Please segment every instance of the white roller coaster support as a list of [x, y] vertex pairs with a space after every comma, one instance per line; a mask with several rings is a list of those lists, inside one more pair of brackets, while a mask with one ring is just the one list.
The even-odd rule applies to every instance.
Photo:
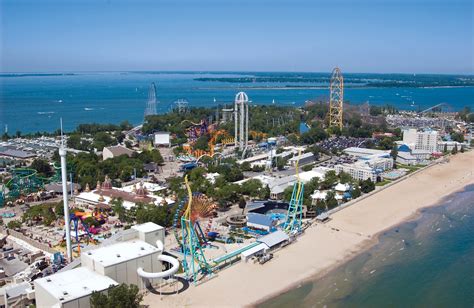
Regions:
[[169, 277], [173, 275], [178, 271], [180, 264], [178, 260], [170, 256], [164, 255], [162, 253], [164, 249], [164, 247], [163, 243], [159, 240], [157, 240], [156, 244], [158, 248], [159, 252], [158, 260], [164, 262], [166, 262], [172, 265], [172, 267], [166, 271], [153, 273], [144, 271], [142, 267], [141, 267], [137, 269], [137, 273], [140, 277], [150, 279], [165, 278]]

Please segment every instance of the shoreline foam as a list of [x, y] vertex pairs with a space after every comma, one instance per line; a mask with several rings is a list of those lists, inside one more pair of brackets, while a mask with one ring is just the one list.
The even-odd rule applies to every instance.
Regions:
[[423, 208], [434, 206], [444, 197], [461, 189], [467, 185], [474, 183], [474, 172], [473, 167], [474, 151], [453, 156], [450, 163], [434, 165], [398, 183], [332, 215], [332, 220], [324, 225], [318, 224], [308, 228], [303, 236], [295, 243], [275, 253], [275, 259], [262, 266], [257, 264], [239, 263], [219, 273], [217, 277], [197, 287], [192, 286], [181, 294], [160, 297], [155, 295], [146, 295], [145, 304], [152, 305], [158, 301], [160, 305], [173, 306], [186, 306], [227, 307], [254, 306], [302, 284], [307, 281], [323, 277], [328, 273], [376, 244], [381, 233], [397, 225], [417, 218]]

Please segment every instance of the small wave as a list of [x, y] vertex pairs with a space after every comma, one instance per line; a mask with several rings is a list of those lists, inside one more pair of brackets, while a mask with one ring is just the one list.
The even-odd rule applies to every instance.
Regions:
[[57, 112], [51, 111], [48, 111], [44, 112], [38, 112], [36, 113], [40, 115], [49, 114], [54, 114]]
[[83, 109], [86, 111], [90, 111], [94, 110], [94, 108], [90, 108], [86, 107]]

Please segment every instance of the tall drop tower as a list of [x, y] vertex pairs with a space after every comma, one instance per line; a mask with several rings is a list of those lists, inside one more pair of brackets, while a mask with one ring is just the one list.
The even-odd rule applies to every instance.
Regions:
[[145, 117], [151, 115], [155, 115], [157, 114], [156, 105], [157, 100], [156, 99], [156, 87], [154, 81], [150, 86], [148, 95], [148, 99], [144, 115]]
[[343, 122], [343, 75], [338, 67], [334, 68], [330, 82], [330, 91], [329, 126], [332, 127], [337, 127], [342, 130]]
[[248, 133], [249, 129], [248, 122], [248, 104], [249, 102], [247, 94], [244, 92], [238, 92], [235, 98], [234, 111], [235, 133], [235, 145], [241, 152], [247, 147], [248, 141]]

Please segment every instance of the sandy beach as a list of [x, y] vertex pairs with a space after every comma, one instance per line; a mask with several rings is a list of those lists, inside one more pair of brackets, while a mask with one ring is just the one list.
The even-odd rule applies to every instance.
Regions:
[[420, 209], [435, 204], [443, 197], [474, 183], [474, 151], [452, 156], [449, 163], [443, 163], [432, 166], [408, 178], [358, 202], [347, 208], [333, 214], [331, 221], [325, 224], [315, 224], [306, 230], [305, 234], [298, 238], [297, 242], [275, 253], [274, 259], [264, 265], [241, 262], [218, 273], [216, 277], [196, 287], [192, 285], [182, 293], [169, 296], [162, 296], [151, 294], [146, 295], [143, 303], [154, 307], [158, 305], [172, 307], [181, 306], [206, 307], [234, 307], [249, 306], [274, 296], [308, 279], [323, 275], [333, 268], [341, 264], [375, 243], [380, 232], [415, 217]]

